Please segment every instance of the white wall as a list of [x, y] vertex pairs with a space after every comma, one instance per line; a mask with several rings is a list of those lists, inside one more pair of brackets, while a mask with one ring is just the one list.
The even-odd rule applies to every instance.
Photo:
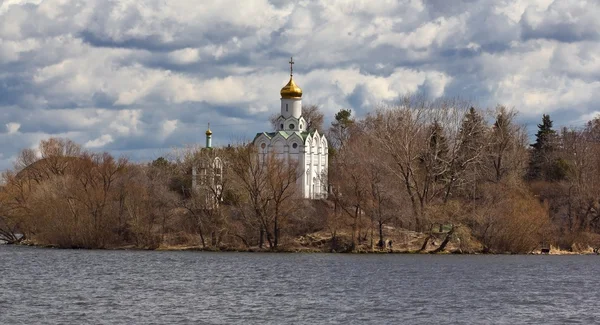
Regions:
[[293, 117], [297, 119], [301, 117], [301, 110], [302, 112], [301, 106], [302, 106], [300, 98], [293, 98], [289, 99], [281, 98], [281, 115], [286, 118]]
[[[318, 199], [327, 196], [327, 179], [328, 159], [327, 142], [324, 136], [315, 133], [314, 135], [308, 137], [305, 144], [298, 136], [290, 136], [287, 140], [280, 136], [275, 136], [272, 140], [263, 135], [256, 139], [255, 144], [258, 146], [259, 158], [268, 157], [271, 153], [275, 153], [278, 158], [290, 161], [294, 160], [298, 161], [298, 168], [299, 178], [297, 183], [301, 194], [304, 198], [309, 198]], [[261, 143], [265, 143], [265, 149], [261, 148]], [[297, 143], [297, 148], [293, 148], [293, 143]]]

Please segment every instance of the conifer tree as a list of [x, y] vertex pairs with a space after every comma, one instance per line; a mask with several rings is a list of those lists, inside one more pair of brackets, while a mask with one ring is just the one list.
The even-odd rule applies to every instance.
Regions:
[[556, 132], [553, 128], [553, 123], [549, 115], [545, 114], [542, 117], [542, 123], [538, 125], [538, 130], [535, 143], [531, 145], [532, 148], [529, 166], [527, 176], [529, 180], [544, 180], [549, 181], [564, 179], [564, 171], [562, 171], [560, 162], [556, 159], [555, 154], [557, 147], [557, 142], [558, 138]]
[[329, 135], [328, 139], [330, 142], [330, 150], [334, 149], [337, 150], [341, 149], [349, 138], [350, 136], [349, 131], [350, 127], [354, 124], [354, 120], [352, 117], [352, 111], [349, 109], [342, 109], [337, 113], [335, 115], [331, 127], [329, 131]]
[[495, 182], [499, 182], [505, 177], [512, 173], [519, 173], [522, 155], [520, 152], [522, 148], [521, 147], [520, 133], [519, 126], [514, 123], [516, 112], [503, 106], [498, 106], [496, 117], [492, 130], [489, 134], [489, 147], [487, 151], [488, 161], [491, 172], [489, 179]]
[[439, 181], [443, 179], [449, 171], [447, 157], [449, 150], [448, 142], [444, 134], [443, 126], [435, 120], [428, 130], [428, 146], [425, 150], [420, 159], [425, 172], [426, 177], [431, 177], [430, 181]]
[[459, 131], [459, 137], [460, 145], [458, 149], [458, 158], [459, 166], [462, 167], [467, 164], [471, 164], [476, 162], [475, 159], [480, 154], [484, 147], [486, 142], [485, 136], [486, 130], [486, 125], [483, 116], [473, 107], [471, 107], [465, 116]]
[[455, 154], [451, 161], [450, 172], [450, 176], [448, 182], [444, 202], [448, 200], [453, 187], [459, 186], [463, 187], [467, 183], [474, 183], [480, 170], [478, 167], [482, 161], [482, 155], [486, 146], [486, 124], [482, 115], [472, 106], [465, 115], [459, 130], [458, 137], [458, 146]]

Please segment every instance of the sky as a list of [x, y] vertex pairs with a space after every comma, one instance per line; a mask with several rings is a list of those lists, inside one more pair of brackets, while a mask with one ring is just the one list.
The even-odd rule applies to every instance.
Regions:
[[309, 1], [259, 0], [0, 0], [0, 169], [10, 168], [20, 149], [36, 147], [40, 140], [52, 137], [66, 137], [93, 151], [106, 151], [138, 161], [153, 160], [174, 148], [203, 143], [206, 126], [210, 121], [216, 146], [252, 139], [257, 132], [270, 131], [268, 117], [279, 111], [279, 91], [289, 80], [289, 57], [294, 56], [294, 79], [303, 90], [303, 103], [319, 105], [329, 121], [339, 109], [351, 109], [356, 116], [363, 116], [381, 103], [392, 103], [408, 93], [424, 93], [431, 97], [461, 97], [488, 109], [500, 104], [517, 109], [520, 123], [534, 127], [544, 113], [551, 116], [556, 126], [577, 126], [594, 117], [600, 110], [600, 1], [570, 0], [313, 0]]

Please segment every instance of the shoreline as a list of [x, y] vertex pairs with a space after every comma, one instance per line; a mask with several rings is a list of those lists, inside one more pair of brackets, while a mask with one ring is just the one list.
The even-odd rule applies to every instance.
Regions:
[[501, 253], [490, 252], [486, 253], [480, 252], [471, 252], [449, 251], [440, 252], [411, 250], [361, 250], [342, 252], [328, 251], [316, 248], [298, 247], [281, 247], [276, 249], [262, 248], [230, 248], [226, 247], [220, 248], [193, 246], [163, 246], [155, 248], [143, 248], [132, 246], [122, 246], [99, 248], [67, 247], [62, 247], [55, 245], [43, 245], [31, 243], [20, 243], [14, 244], [4, 243], [0, 243], [0, 246], [23, 246], [37, 248], [68, 250], [88, 250], [111, 251], [147, 251], [170, 252], [178, 252], [187, 251], [191, 252], [238, 253], [270, 253], [275, 254], [280, 253], [291, 254], [295, 253], [316, 254], [331, 254], [362, 255], [366, 254], [373, 255], [384, 255], [388, 254], [401, 255], [541, 255], [556, 256], [579, 255], [600, 255], [600, 253], [591, 251], [577, 252], [572, 252], [558, 249], [552, 250], [548, 253], [541, 253], [539, 250], [528, 253], [513, 253], [509, 252]]

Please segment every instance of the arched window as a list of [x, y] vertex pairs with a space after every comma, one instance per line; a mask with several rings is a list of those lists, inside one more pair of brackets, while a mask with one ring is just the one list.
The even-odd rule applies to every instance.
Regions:
[[284, 126], [283, 124], [280, 124], [280, 129], [283, 130]]
[[286, 112], [288, 112], [288, 104], [286, 104]]
[[294, 124], [290, 124], [289, 127], [290, 129], [294, 129], [295, 125]]

